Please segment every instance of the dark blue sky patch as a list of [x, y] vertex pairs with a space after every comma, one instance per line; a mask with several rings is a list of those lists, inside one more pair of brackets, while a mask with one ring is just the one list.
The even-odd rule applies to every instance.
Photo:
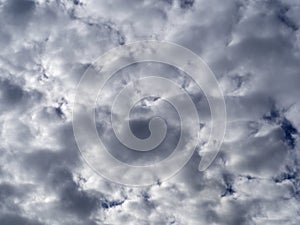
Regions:
[[274, 107], [270, 110], [270, 112], [264, 115], [263, 118], [265, 120], [268, 122], [276, 124], [278, 124], [281, 128], [284, 133], [285, 140], [284, 138], [284, 140], [287, 145], [292, 149], [294, 149], [296, 145], [296, 140], [295, 135], [299, 134], [298, 133], [298, 131], [294, 126], [279, 110]]
[[294, 149], [296, 145], [296, 140], [294, 136], [294, 135], [298, 134], [298, 133], [297, 129], [293, 126], [291, 122], [285, 118], [284, 117], [281, 123], [281, 128], [283, 129], [285, 136], [285, 138], [286, 142], [290, 148]]
[[298, 27], [296, 23], [287, 15], [289, 11], [289, 7], [285, 6], [282, 6], [277, 12], [277, 17], [278, 19], [281, 23], [294, 31], [297, 31], [298, 29]]
[[195, 0], [180, 0], [180, 7], [183, 9], [188, 9], [193, 7]]
[[101, 207], [105, 209], [107, 209], [121, 205], [126, 201], [124, 200], [120, 201], [114, 200], [111, 201], [107, 199], [103, 199], [102, 201], [101, 199]]

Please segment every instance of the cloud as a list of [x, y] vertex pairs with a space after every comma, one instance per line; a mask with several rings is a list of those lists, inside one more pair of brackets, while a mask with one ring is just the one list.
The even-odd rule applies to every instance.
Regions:
[[[250, 224], [282, 224], [293, 225], [299, 223], [300, 203], [299, 131], [300, 127], [299, 83], [300, 37], [299, 2], [294, 0], [282, 1], [233, 0], [229, 1], [181, 1], [177, 0], [159, 1], [85, 1], [1, 0], [0, 5], [0, 194], [0, 224], [90, 225], [103, 224]], [[128, 43], [145, 39], [170, 41], [183, 45], [201, 56], [214, 72], [225, 95], [228, 117], [228, 129], [219, 155], [209, 169], [201, 173], [197, 170], [201, 156], [201, 145], [188, 163], [176, 176], [165, 182], [142, 188], [132, 188], [111, 183], [96, 174], [85, 163], [79, 153], [72, 130], [72, 106], [77, 85], [83, 73], [94, 60], [110, 49]], [[160, 74], [175, 81], [188, 91], [196, 103], [204, 133], [210, 116], [207, 101], [199, 88], [183, 74], [173, 68], [152, 63], [132, 66], [120, 71], [105, 90], [106, 95], [96, 114], [99, 135], [105, 136], [106, 143], [120, 159], [135, 163], [161, 159], [169, 155], [177, 140], [178, 116], [172, 107], [159, 99], [147, 99], [137, 104], [132, 113], [131, 123], [133, 132], [142, 139], [149, 135], [148, 123], [151, 116], [155, 114], [166, 117], [174, 132], [168, 134], [162, 145], [146, 156], [139, 156], [118, 142], [109, 125], [110, 107], [117, 92], [135, 78], [146, 72]], [[158, 154], [166, 146], [168, 151]]]

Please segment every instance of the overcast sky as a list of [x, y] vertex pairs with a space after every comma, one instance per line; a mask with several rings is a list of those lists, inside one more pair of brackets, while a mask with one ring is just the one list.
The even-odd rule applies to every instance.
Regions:
[[[300, 154], [299, 150], [300, 110], [300, 1], [296, 0], [145, 0], [44, 0], [0, 0], [0, 225], [79, 225], [122, 224], [150, 225], [154, 224], [195, 225], [268, 225], [275, 224], [296, 225], [300, 223]], [[77, 147], [72, 128], [72, 109], [77, 85], [84, 72], [95, 59], [114, 47], [141, 40], [154, 40], [174, 42], [188, 48], [200, 56], [216, 75], [225, 97], [227, 108], [227, 132], [219, 154], [210, 167], [202, 173], [197, 170], [201, 157], [201, 150], [195, 153], [189, 162], [178, 174], [167, 181], [142, 188], [132, 188], [112, 183], [99, 176], [84, 162]], [[107, 101], [95, 110], [99, 134], [106, 137], [104, 141], [111, 149], [111, 154], [128, 163], [153, 162], [168, 156], [176, 144], [179, 133], [178, 123], [179, 117], [172, 107], [164, 102], [149, 108], [158, 99], [147, 99], [132, 110], [131, 128], [138, 138], [145, 138], [150, 134], [147, 128], [148, 118], [154, 115], [166, 117], [170, 130], [161, 146], [146, 156], [140, 156], [122, 146], [116, 139], [108, 125], [110, 100], [122, 86], [142, 71], [162, 71], [169, 79], [173, 79], [192, 95], [204, 127], [209, 117], [208, 104], [201, 90], [195, 88], [185, 75], [169, 67], [150, 64], [135, 65], [122, 71], [111, 82], [106, 92]]]

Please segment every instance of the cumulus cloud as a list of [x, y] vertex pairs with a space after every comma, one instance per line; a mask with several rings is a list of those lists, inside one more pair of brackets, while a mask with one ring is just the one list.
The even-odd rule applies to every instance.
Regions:
[[[280, 224], [295, 225], [300, 223], [300, 172], [299, 135], [300, 33], [299, 1], [293, 0], [258, 1], [254, 0], [207, 1], [201, 0], [132, 1], [59, 0], [0, 0], [0, 7], [0, 178], [0, 224], [65, 225], [130, 224], [250, 224]], [[95, 60], [109, 49], [136, 41], [149, 39], [174, 42], [190, 49], [202, 57], [216, 75], [225, 96], [228, 118], [227, 132], [220, 153], [208, 170], [199, 173], [198, 166], [202, 156], [200, 147], [185, 167], [175, 176], [167, 181], [143, 188], [132, 188], [112, 183], [99, 176], [84, 162], [77, 147], [72, 128], [72, 106], [77, 85], [84, 72]], [[144, 99], [132, 110], [131, 127], [133, 132], [139, 139], [149, 136], [148, 122], [153, 115], [166, 117], [171, 131], [160, 147], [146, 155], [139, 154], [121, 145], [113, 134], [109, 121], [111, 101], [120, 89], [144, 72], [162, 74], [178, 83], [191, 95], [200, 115], [201, 126], [204, 132], [210, 117], [208, 102], [200, 89], [181, 72], [167, 66], [146, 63], [139, 65], [134, 65], [119, 71], [116, 78], [111, 80], [104, 101], [96, 109], [96, 119], [99, 136], [106, 136], [105, 141], [116, 157], [129, 163], [153, 162], [169, 155], [177, 140], [179, 131], [178, 116], [172, 107], [159, 99]]]

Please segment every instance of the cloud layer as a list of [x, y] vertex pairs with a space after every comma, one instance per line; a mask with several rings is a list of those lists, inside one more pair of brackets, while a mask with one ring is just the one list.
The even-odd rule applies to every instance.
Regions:
[[[55, 1], [31, 0], [1, 0], [0, 5], [0, 206], [0, 224], [61, 225], [134, 224], [226, 224], [230, 225], [275, 224], [297, 225], [300, 221], [300, 166], [299, 161], [300, 99], [300, 32], [300, 3], [296, 0], [266, 0], [262, 1], [250, 0], [210, 1], [198, 0], [134, 1], [60, 0]], [[72, 107], [76, 87], [83, 73], [94, 60], [111, 48], [136, 41], [149, 39], [170, 41], [187, 47], [204, 59], [218, 78], [226, 99], [228, 115], [228, 126], [226, 136], [219, 155], [209, 169], [201, 173], [197, 171], [202, 151], [196, 152], [184, 169], [169, 181], [144, 188], [131, 188], [111, 183], [98, 176], [84, 163], [77, 148], [72, 128]], [[191, 93], [205, 124], [209, 117], [207, 102], [200, 90], [194, 87], [192, 82], [167, 67], [155, 65], [142, 65], [121, 72], [120, 79], [112, 80], [112, 89], [107, 91], [107, 104], [96, 109], [100, 131], [111, 132], [107, 126], [109, 99], [136, 74], [146, 71], [162, 71], [178, 82]], [[143, 138], [149, 135], [145, 125], [153, 113], [168, 117], [169, 123], [177, 127], [178, 116], [170, 106], [163, 103], [156, 108], [150, 107], [154, 100], [149, 99], [138, 105], [132, 113], [132, 129], [137, 136]], [[119, 145], [112, 135], [108, 135], [107, 144], [114, 147], [115, 154], [131, 162], [137, 157]], [[178, 132], [167, 135], [165, 146], [173, 146]], [[156, 156], [161, 159], [170, 153], [164, 152]], [[155, 155], [148, 155], [152, 161], [156, 160]]]

